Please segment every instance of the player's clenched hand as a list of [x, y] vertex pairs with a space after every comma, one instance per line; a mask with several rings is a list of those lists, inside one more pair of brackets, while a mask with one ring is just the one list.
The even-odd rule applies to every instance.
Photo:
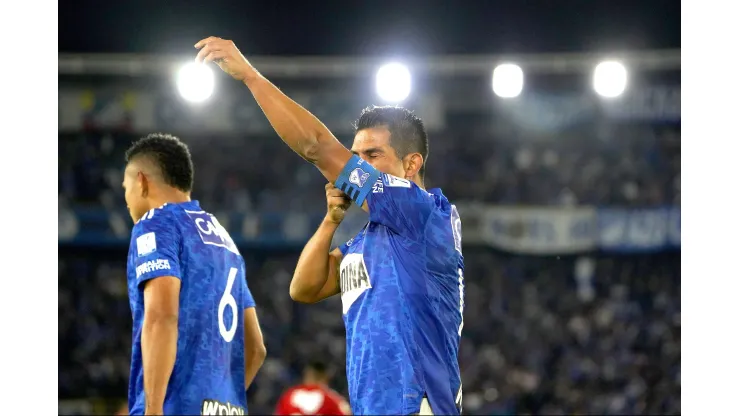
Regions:
[[247, 80], [253, 78], [258, 74], [255, 69], [241, 53], [232, 40], [226, 40], [216, 37], [208, 37], [195, 44], [195, 48], [200, 50], [195, 60], [198, 62], [214, 62], [225, 72], [234, 78], [241, 81]]
[[336, 187], [332, 183], [328, 183], [325, 187], [328, 207], [327, 218], [328, 220], [338, 224], [343, 220], [346, 210], [351, 206], [352, 201], [346, 194]]

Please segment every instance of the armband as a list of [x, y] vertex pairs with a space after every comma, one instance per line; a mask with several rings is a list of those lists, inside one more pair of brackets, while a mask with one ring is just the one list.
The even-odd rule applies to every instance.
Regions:
[[364, 202], [368, 194], [380, 176], [380, 172], [357, 155], [353, 155], [344, 168], [335, 182], [335, 186], [341, 190], [346, 194], [356, 203], [361, 206]]

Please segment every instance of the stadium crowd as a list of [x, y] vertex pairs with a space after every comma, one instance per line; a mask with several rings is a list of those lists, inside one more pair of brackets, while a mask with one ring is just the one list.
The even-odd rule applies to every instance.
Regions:
[[[680, 253], [578, 257], [525, 257], [478, 247], [465, 247], [466, 307], [460, 354], [466, 414], [680, 414]], [[569, 131], [547, 140], [531, 140], [513, 130], [504, 134], [433, 134], [427, 181], [429, 187], [441, 187], [452, 202], [475, 200], [491, 204], [653, 206], [680, 203], [680, 132], [678, 126], [611, 125]], [[59, 398], [125, 398], [130, 356], [131, 316], [126, 295], [125, 248], [78, 248], [59, 245]], [[313, 306], [291, 302], [287, 289], [298, 252], [245, 250], [249, 284], [256, 301], [268, 351], [267, 359], [250, 392], [250, 413], [269, 414], [281, 392], [299, 378], [301, 366], [310, 359], [325, 358], [338, 370], [333, 387], [346, 394], [344, 375], [344, 331], [338, 297]], [[182, 137], [190, 144], [196, 167], [195, 197], [209, 210], [280, 211], [294, 207], [324, 209], [323, 177], [283, 146], [276, 137], [260, 137]], [[116, 209], [122, 208], [121, 172], [123, 151], [136, 136], [126, 133], [59, 134], [59, 193], [62, 206], [88, 205]]]
[[[482, 249], [466, 249], [466, 311], [460, 353], [466, 414], [676, 414], [680, 412], [680, 254], [604, 257], [589, 259], [515, 256]], [[125, 265], [120, 252], [61, 249], [59, 269], [59, 392], [61, 398], [98, 397], [125, 398], [129, 368], [131, 319], [127, 303]], [[245, 256], [249, 266], [249, 283], [256, 301], [269, 355], [250, 392], [250, 412], [258, 414], [270, 413], [280, 393], [299, 379], [302, 364], [319, 357], [332, 363], [338, 371], [334, 387], [345, 394], [344, 366], [344, 334], [340, 301], [337, 297], [315, 305], [300, 305], [289, 300], [288, 287], [298, 253], [249, 253]], [[595, 267], [592, 280], [576, 280], [576, 267]]]
[[[663, 126], [608, 123], [603, 126], [586, 126], [542, 140], [511, 129], [497, 134], [444, 132], [431, 134], [426, 186], [442, 188], [450, 200], [455, 202], [475, 200], [487, 203], [527, 205], [612, 205], [641, 207], [680, 203], [680, 129], [676, 126]], [[190, 145], [197, 173], [194, 195], [206, 207], [244, 211], [282, 212], [290, 207], [313, 207], [320, 211], [324, 205], [323, 191], [324, 179], [316, 169], [300, 160], [275, 137], [222, 137], [184, 136], [184, 140]], [[59, 201], [100, 205], [109, 208], [120, 208], [122, 156], [125, 150], [138, 136], [126, 133], [82, 133], [60, 135], [59, 158]]]

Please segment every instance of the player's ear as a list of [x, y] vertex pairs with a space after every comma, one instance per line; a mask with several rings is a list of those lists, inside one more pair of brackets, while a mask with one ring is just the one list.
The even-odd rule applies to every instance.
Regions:
[[147, 197], [149, 192], [149, 183], [148, 179], [144, 173], [140, 171], [138, 172], [137, 173], [137, 181], [139, 184], [141, 191], [141, 193], [142, 197]]
[[423, 156], [419, 153], [412, 153], [407, 155], [404, 160], [405, 179], [412, 179], [416, 176], [423, 165]]

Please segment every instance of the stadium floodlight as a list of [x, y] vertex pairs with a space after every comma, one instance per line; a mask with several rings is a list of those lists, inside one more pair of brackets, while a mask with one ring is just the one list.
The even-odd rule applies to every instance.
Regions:
[[495, 94], [502, 98], [513, 98], [519, 96], [523, 90], [524, 78], [523, 72], [520, 66], [511, 63], [499, 64], [493, 71], [492, 82], [492, 87]]
[[605, 61], [598, 64], [595, 68], [593, 74], [593, 87], [596, 92], [603, 97], [610, 98], [614, 98], [619, 96], [625, 91], [627, 84], [627, 70], [624, 65], [616, 61]]
[[403, 101], [410, 95], [411, 89], [411, 75], [409, 70], [405, 65], [398, 63], [388, 63], [379, 68], [376, 74], [376, 91], [378, 95], [382, 100], [395, 103]]
[[208, 99], [213, 93], [215, 83], [214, 74], [210, 67], [205, 64], [192, 62], [185, 65], [180, 69], [177, 75], [177, 85], [180, 95], [187, 101], [195, 103], [202, 102]]

